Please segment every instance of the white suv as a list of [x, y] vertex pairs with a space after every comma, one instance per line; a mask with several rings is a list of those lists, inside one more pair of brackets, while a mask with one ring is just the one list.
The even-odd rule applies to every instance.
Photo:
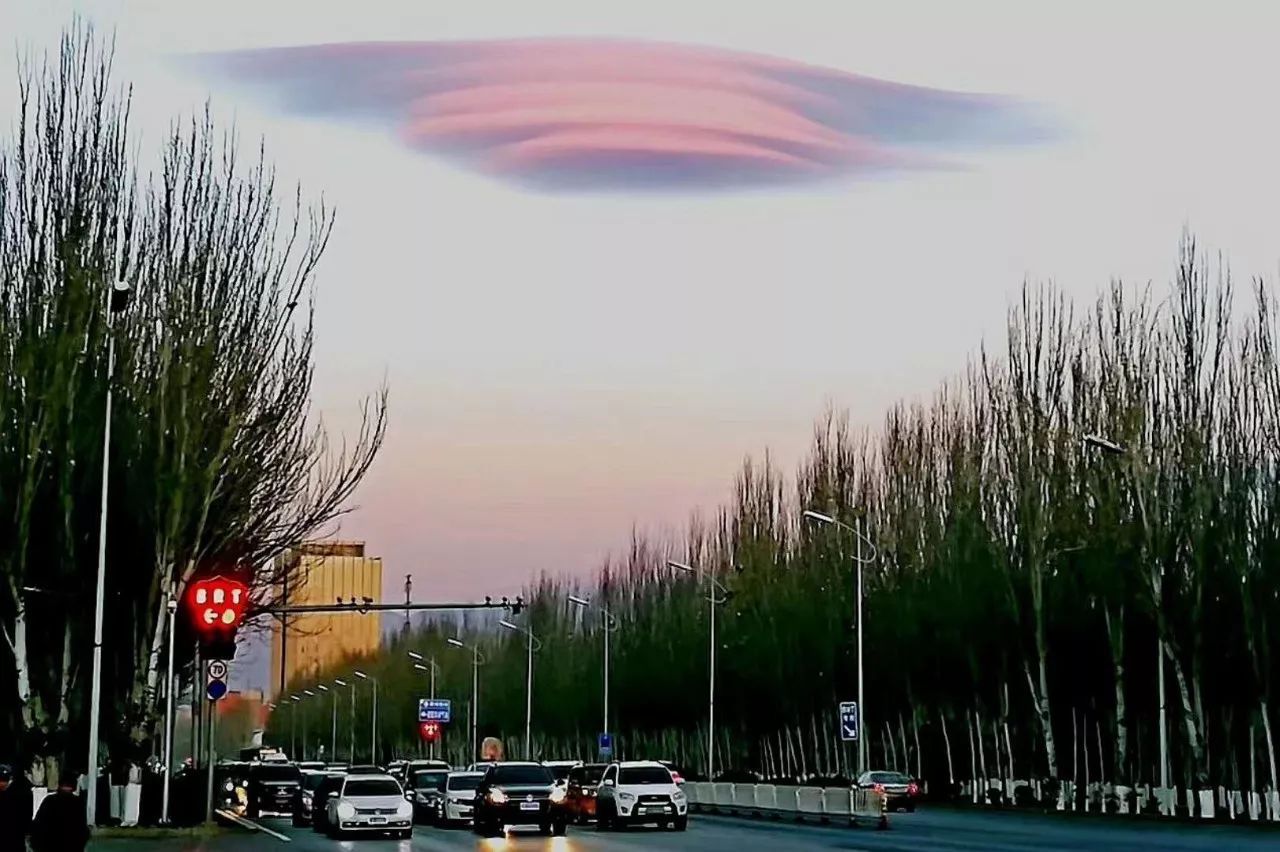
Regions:
[[598, 827], [602, 830], [609, 830], [632, 824], [653, 823], [661, 827], [683, 831], [687, 829], [688, 813], [688, 800], [667, 767], [652, 761], [633, 761], [612, 764], [605, 770], [598, 789], [597, 800]]

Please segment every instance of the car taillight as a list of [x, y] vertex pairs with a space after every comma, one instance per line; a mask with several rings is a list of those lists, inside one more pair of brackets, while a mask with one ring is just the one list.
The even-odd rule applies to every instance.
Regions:
[[872, 788], [874, 792], [882, 794], [884, 793], [884, 786], [879, 783], [875, 783]]
[[684, 783], [684, 779], [680, 774], [676, 772], [672, 772], [672, 778], [674, 783], [678, 785]]
[[915, 796], [919, 793], [919, 789], [917, 784], [913, 782], [908, 785], [907, 791], [910, 796]]

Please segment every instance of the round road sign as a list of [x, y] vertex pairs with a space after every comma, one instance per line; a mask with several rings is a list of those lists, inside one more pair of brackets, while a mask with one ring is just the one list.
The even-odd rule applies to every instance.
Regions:
[[221, 679], [225, 678], [227, 674], [227, 666], [225, 662], [220, 660], [213, 660], [208, 665], [208, 674], [210, 678]]
[[208, 698], [213, 701], [221, 700], [227, 694], [228, 688], [225, 681], [215, 679], [209, 681], [206, 687], [206, 693]]

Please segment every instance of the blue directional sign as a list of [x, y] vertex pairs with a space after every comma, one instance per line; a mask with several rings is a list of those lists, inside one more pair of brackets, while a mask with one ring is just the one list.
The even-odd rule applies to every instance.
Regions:
[[223, 680], [217, 678], [208, 680], [206, 688], [206, 693], [209, 700], [213, 701], [217, 701], [225, 697], [228, 691], [227, 683]]
[[601, 756], [611, 756], [613, 749], [613, 741], [612, 734], [607, 732], [599, 733], [598, 742], [598, 749]]
[[841, 739], [845, 741], [856, 741], [859, 735], [860, 722], [857, 702], [840, 702], [839, 707]]
[[418, 703], [418, 722], [432, 722], [447, 724], [451, 722], [451, 701], [446, 699], [420, 699]]

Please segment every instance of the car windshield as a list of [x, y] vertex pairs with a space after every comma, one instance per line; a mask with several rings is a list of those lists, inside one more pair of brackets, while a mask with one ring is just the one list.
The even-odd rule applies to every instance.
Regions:
[[672, 784], [672, 777], [669, 771], [659, 766], [651, 767], [625, 767], [620, 770], [619, 785], [627, 785], [668, 784]]
[[537, 765], [511, 765], [497, 767], [491, 772], [490, 779], [493, 784], [502, 785], [540, 785], [553, 783], [552, 773], [546, 767]]
[[367, 779], [352, 779], [347, 782], [343, 792], [343, 797], [402, 796], [401, 788], [394, 780], [388, 779], [369, 778]]
[[263, 764], [252, 767], [250, 774], [253, 779], [261, 781], [298, 781], [301, 777], [301, 772], [297, 767], [286, 764], [278, 765]]
[[607, 767], [604, 765], [590, 765], [579, 768], [582, 783], [589, 784], [599, 784], [604, 772]]
[[909, 784], [909, 778], [902, 773], [892, 772], [874, 772], [870, 774], [870, 782], [880, 784]]
[[415, 772], [413, 779], [413, 786], [417, 789], [433, 789], [442, 790], [448, 775], [447, 771], [433, 770]]
[[482, 777], [479, 775], [453, 775], [448, 778], [447, 785], [448, 790], [468, 791], [477, 789]]

